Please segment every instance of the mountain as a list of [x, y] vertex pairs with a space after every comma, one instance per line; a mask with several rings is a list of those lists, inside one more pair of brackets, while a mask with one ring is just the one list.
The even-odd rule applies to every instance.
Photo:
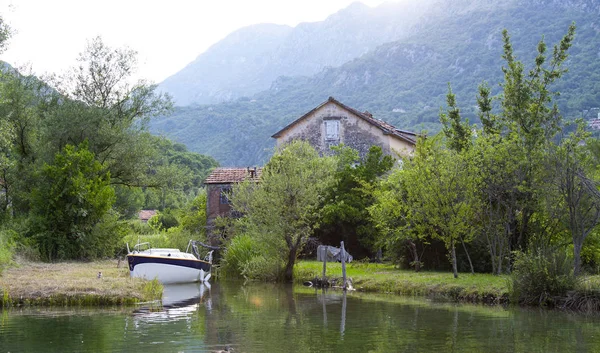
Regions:
[[573, 21], [577, 24], [577, 33], [566, 66], [570, 70], [554, 87], [562, 93], [555, 99], [565, 117], [581, 117], [581, 111], [600, 106], [600, 0], [536, 0], [532, 1], [510, 0], [440, 0], [409, 30], [410, 35], [399, 40], [384, 44], [371, 51], [340, 66], [325, 68], [313, 76], [277, 77], [268, 89], [249, 97], [230, 102], [202, 106], [178, 108], [173, 115], [156, 119], [151, 126], [152, 132], [161, 133], [187, 145], [191, 150], [211, 155], [223, 165], [245, 165], [262, 164], [267, 160], [274, 144], [270, 136], [284, 126], [331, 96], [359, 110], [368, 110], [376, 117], [387, 121], [402, 129], [435, 132], [439, 130], [438, 116], [440, 108], [445, 106], [445, 96], [450, 82], [463, 114], [476, 123], [476, 87], [485, 80], [496, 94], [501, 90], [498, 84], [502, 81], [502, 29], [508, 29], [517, 57], [529, 66], [536, 54], [537, 43], [543, 37], [549, 46], [558, 42]]
[[260, 24], [239, 29], [211, 47], [183, 69], [161, 83], [158, 88], [172, 95], [177, 105], [216, 103], [231, 100], [250, 95], [269, 88], [272, 81], [281, 76], [313, 75], [328, 66], [338, 66], [361, 55], [366, 53], [381, 44], [404, 37], [420, 15], [426, 11], [432, 0], [423, 0], [419, 2], [385, 4], [374, 9], [360, 3], [355, 3], [322, 21], [310, 23], [302, 23], [295, 27], [291, 27], [271, 24]]

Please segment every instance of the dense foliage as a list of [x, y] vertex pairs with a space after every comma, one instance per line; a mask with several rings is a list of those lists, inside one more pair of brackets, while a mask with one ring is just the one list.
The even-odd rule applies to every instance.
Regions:
[[295, 141], [274, 155], [263, 170], [260, 184], [248, 181], [236, 185], [232, 193], [233, 208], [245, 215], [238, 222], [239, 231], [252, 236], [263, 251], [260, 255], [269, 262], [282, 265], [279, 270], [283, 279], [292, 280], [293, 268], [296, 260], [318, 223], [320, 215], [319, 208], [327, 188], [332, 184], [335, 162], [332, 157], [320, 157], [315, 149], [305, 141]]
[[356, 152], [346, 147], [334, 148], [334, 156], [318, 157], [303, 143], [298, 142], [277, 153], [267, 165], [266, 173], [260, 184], [244, 183], [233, 191], [234, 208], [242, 213], [225, 257], [245, 277], [260, 278], [259, 272], [270, 267], [288, 269], [309, 236], [313, 234], [318, 242], [333, 245], [343, 240], [353, 244], [360, 254], [375, 258], [376, 250], [382, 248], [386, 258], [403, 257], [398, 264], [433, 269], [447, 258], [455, 278], [461, 271], [503, 273], [513, 273], [512, 286], [515, 302], [549, 304], [575, 286], [577, 276], [586, 271], [598, 271], [595, 255], [600, 234], [600, 153], [598, 140], [589, 136], [582, 121], [573, 123], [563, 120], [556, 102], [558, 82], [567, 72], [565, 65], [575, 37], [575, 26], [571, 25], [562, 39], [549, 51], [543, 38], [537, 45], [537, 54], [530, 65], [518, 59], [508, 32], [503, 32], [503, 78], [501, 95], [492, 98], [488, 83], [480, 84], [477, 100], [481, 127], [471, 126], [464, 117], [452, 88], [447, 93], [447, 107], [439, 114], [443, 130], [437, 135], [419, 139], [414, 153], [402, 156], [397, 164], [374, 147], [362, 161], [358, 159]]
[[[79, 57], [79, 66], [61, 76], [48, 77], [44, 82], [35, 77], [8, 68], [0, 72], [0, 217], [2, 221], [0, 257], [5, 258], [6, 250], [17, 249], [24, 254], [51, 261], [66, 259], [90, 259], [115, 255], [124, 248], [123, 239], [128, 230], [124, 221], [137, 218], [137, 212], [142, 208], [160, 209], [165, 216], [180, 217], [188, 239], [201, 233], [198, 227], [204, 220], [204, 211], [198, 212], [197, 207], [205, 208], [203, 199], [190, 206], [199, 195], [201, 184], [209, 169], [218, 165], [214, 159], [191, 152], [185, 146], [148, 134], [147, 125], [150, 118], [168, 112], [171, 107], [170, 98], [154, 92], [155, 86], [142, 81], [131, 84], [131, 77], [136, 65], [135, 52], [129, 49], [110, 49], [98, 38], [94, 38]], [[164, 230], [180, 223], [176, 218]], [[189, 211], [187, 207], [196, 207], [195, 213]]]

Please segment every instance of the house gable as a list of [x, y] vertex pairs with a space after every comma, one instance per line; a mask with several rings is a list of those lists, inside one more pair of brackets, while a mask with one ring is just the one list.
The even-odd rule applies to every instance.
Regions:
[[373, 118], [369, 112], [361, 112], [345, 105], [331, 97], [329, 99], [305, 114], [272, 136], [277, 139], [277, 145], [280, 146], [296, 139], [306, 140], [322, 154], [329, 154], [332, 146], [342, 143], [357, 150], [361, 156], [365, 156], [372, 145], [380, 146], [385, 153], [390, 154], [397, 152], [412, 152], [416, 144], [417, 134], [397, 129], [393, 126], [380, 120]]

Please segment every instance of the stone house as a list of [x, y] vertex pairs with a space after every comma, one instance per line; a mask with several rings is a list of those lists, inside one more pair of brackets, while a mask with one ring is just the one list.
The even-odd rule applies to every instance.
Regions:
[[[418, 135], [412, 132], [401, 130], [383, 121], [376, 119], [368, 112], [361, 112], [345, 105], [332, 97], [294, 121], [272, 136], [276, 138], [278, 147], [283, 145], [295, 139], [302, 139], [307, 141], [322, 154], [327, 154], [331, 152], [331, 147], [342, 143], [357, 150], [363, 158], [368, 152], [371, 146], [376, 145], [381, 147], [384, 153], [396, 156], [396, 153], [410, 153], [414, 151]], [[234, 184], [247, 180], [258, 182], [262, 173], [262, 168], [215, 168], [204, 181], [207, 193], [207, 234], [212, 245], [217, 245], [215, 222], [216, 217], [234, 217], [228, 197]]]
[[368, 112], [361, 112], [343, 104], [330, 96], [329, 99], [305, 114], [276, 133], [272, 137], [276, 139], [278, 147], [296, 139], [306, 140], [322, 154], [330, 154], [330, 148], [342, 143], [357, 150], [362, 158], [368, 153], [371, 146], [376, 145], [382, 148], [383, 152], [394, 156], [398, 153], [412, 153], [416, 145], [418, 134], [399, 129], [381, 120], [375, 118]]
[[209, 238], [213, 233], [213, 228], [217, 217], [230, 217], [232, 210], [229, 198], [233, 184], [248, 180], [258, 182], [262, 173], [262, 168], [255, 168], [217, 168], [213, 169], [204, 182], [207, 194], [207, 226]]

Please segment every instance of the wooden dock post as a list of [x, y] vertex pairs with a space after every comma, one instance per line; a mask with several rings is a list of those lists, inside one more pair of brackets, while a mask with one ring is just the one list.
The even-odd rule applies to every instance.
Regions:
[[321, 255], [321, 256], [323, 260], [323, 264], [322, 277], [323, 283], [325, 283], [326, 276], [326, 272], [327, 254], [327, 249], [324, 245], [321, 249], [322, 254]]
[[341, 241], [341, 256], [342, 272], [343, 282], [342, 287], [345, 292], [347, 288], [346, 269], [345, 263], [346, 259], [346, 254], [343, 241]]

